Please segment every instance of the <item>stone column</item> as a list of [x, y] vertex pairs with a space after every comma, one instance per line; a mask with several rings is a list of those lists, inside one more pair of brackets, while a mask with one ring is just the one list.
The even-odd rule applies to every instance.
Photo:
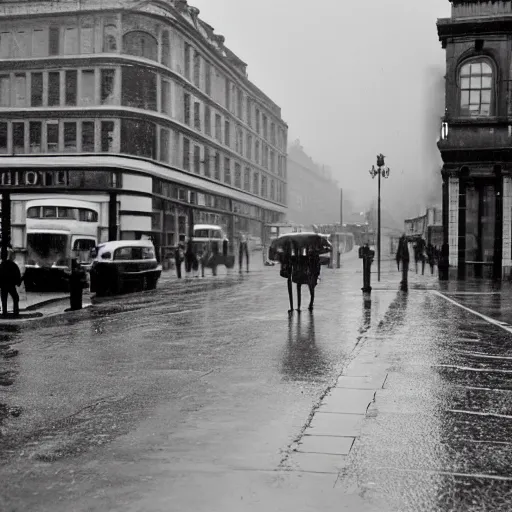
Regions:
[[503, 225], [502, 236], [502, 273], [503, 277], [507, 276], [510, 274], [512, 266], [511, 236], [512, 220], [512, 178], [509, 176], [503, 176], [503, 200], [502, 221]]
[[448, 184], [448, 233], [449, 255], [449, 265], [453, 267], [458, 267], [458, 239], [459, 217], [459, 177], [450, 177]]
[[8, 248], [11, 243], [11, 209], [10, 192], [3, 192], [1, 199], [1, 259], [6, 261], [7, 257]]
[[458, 278], [463, 280], [465, 276], [466, 240], [466, 205], [467, 171], [459, 175], [459, 203], [458, 207], [459, 211], [458, 216], [458, 241], [457, 254], [458, 262], [457, 266], [458, 270]]

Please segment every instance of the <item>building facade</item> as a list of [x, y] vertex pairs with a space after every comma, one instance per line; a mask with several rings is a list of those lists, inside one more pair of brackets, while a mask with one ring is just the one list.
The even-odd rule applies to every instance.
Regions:
[[[246, 64], [225, 46], [223, 37], [215, 34], [213, 28], [199, 18], [199, 10], [180, 0], [121, 2], [115, 0], [21, 1], [12, 0], [0, 3], [0, 179], [3, 190], [11, 193], [11, 199], [65, 196], [99, 203], [108, 215], [108, 238], [130, 239], [151, 236], [161, 254], [186, 238], [190, 221], [221, 224], [233, 241], [240, 231], [261, 237], [263, 223], [282, 220], [286, 211], [286, 164], [287, 126], [281, 117], [280, 108], [247, 78]], [[61, 172], [60, 179], [50, 179], [54, 172]]]
[[512, 105], [510, 99], [510, 88], [512, 69], [512, 3], [508, 1], [453, 0], [451, 17], [438, 20], [437, 26], [439, 38], [446, 53], [446, 111], [438, 145], [443, 161], [443, 242], [449, 244], [450, 265], [459, 277], [509, 277], [512, 269], [511, 251], [512, 185]]
[[340, 190], [336, 182], [332, 178], [329, 170], [313, 161], [305, 152], [299, 141], [295, 141], [289, 146], [287, 159], [288, 181], [288, 205], [287, 220], [300, 224], [332, 224], [340, 221]]

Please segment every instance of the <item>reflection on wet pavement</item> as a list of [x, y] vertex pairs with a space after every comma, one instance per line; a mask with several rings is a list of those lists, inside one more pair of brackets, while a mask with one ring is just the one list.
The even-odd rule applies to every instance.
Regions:
[[[386, 351], [389, 371], [385, 389], [379, 391], [351, 457], [352, 462], [338, 483], [339, 487], [351, 492], [357, 489], [369, 504], [378, 505], [376, 510], [455, 511], [510, 510], [512, 505], [512, 472], [510, 465], [512, 454], [512, 387], [510, 383], [512, 372], [512, 335], [435, 295], [420, 293], [409, 295], [407, 301], [398, 295], [376, 331], [388, 334]], [[407, 322], [403, 321], [406, 310]]]

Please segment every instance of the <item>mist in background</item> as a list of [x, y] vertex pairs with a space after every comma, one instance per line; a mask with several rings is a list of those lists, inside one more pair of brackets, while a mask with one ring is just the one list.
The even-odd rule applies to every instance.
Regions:
[[226, 38], [225, 45], [248, 64], [249, 78], [282, 108], [282, 114], [289, 127], [289, 143], [298, 138], [306, 151], [316, 162], [330, 166], [334, 177], [344, 189], [344, 196], [351, 199], [356, 208], [368, 207], [376, 196], [376, 183], [368, 173], [378, 153], [383, 153], [391, 170], [390, 178], [382, 183], [382, 205], [398, 219], [423, 213], [427, 204], [441, 201], [440, 157], [436, 145], [444, 108], [444, 54], [437, 36], [436, 18], [450, 16], [449, 0], [367, 0], [363, 2], [292, 0], [190, 0], [189, 4], [200, 8], [200, 17]]

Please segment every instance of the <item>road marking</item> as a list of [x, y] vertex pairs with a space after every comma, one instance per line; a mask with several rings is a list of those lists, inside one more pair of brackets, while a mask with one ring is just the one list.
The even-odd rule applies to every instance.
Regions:
[[447, 409], [446, 411], [448, 412], [465, 414], [481, 416], [487, 417], [491, 417], [507, 419], [512, 419], [512, 416], [508, 415], [504, 415], [495, 413], [490, 413], [475, 411], [460, 410], [452, 409]]
[[452, 299], [448, 297], [442, 293], [437, 291], [431, 291], [435, 294], [460, 308], [465, 310], [481, 318], [487, 322], [491, 324], [499, 327], [508, 332], [512, 334], [512, 327], [508, 324], [504, 322], [501, 322], [467, 307]]
[[489, 373], [497, 373], [512, 374], [512, 370], [506, 370], [487, 368], [477, 368], [446, 364], [439, 364], [435, 365], [432, 365], [432, 367], [439, 368], [447, 368], [454, 369], [462, 371], [469, 371]]

